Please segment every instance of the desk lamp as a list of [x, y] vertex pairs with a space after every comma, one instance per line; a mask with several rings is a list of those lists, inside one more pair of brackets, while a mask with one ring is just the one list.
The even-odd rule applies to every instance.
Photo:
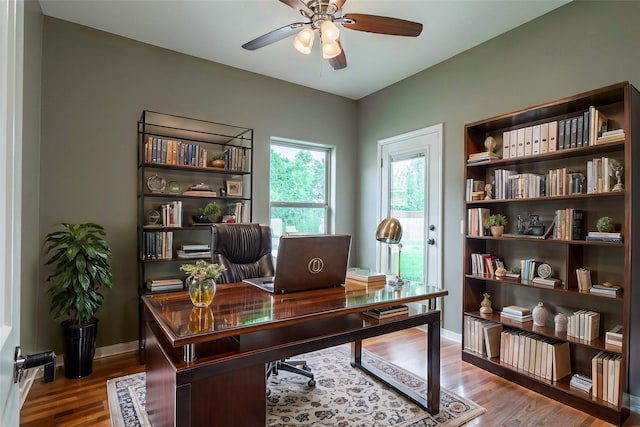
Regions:
[[398, 271], [394, 282], [390, 282], [391, 285], [395, 287], [400, 287], [404, 285], [404, 282], [400, 274], [400, 263], [402, 244], [400, 243], [402, 236], [402, 228], [400, 222], [395, 218], [385, 218], [378, 226], [376, 232], [376, 239], [381, 242], [388, 244], [394, 244], [398, 245]]

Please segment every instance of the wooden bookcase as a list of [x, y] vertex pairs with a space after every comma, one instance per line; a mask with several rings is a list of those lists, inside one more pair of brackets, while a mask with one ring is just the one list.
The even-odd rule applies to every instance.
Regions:
[[[185, 279], [185, 274], [179, 270], [181, 264], [195, 262], [196, 258], [186, 258], [178, 256], [178, 250], [184, 245], [211, 245], [211, 224], [196, 223], [192, 217], [210, 201], [221, 206], [221, 214], [217, 221], [226, 220], [229, 215], [234, 216], [236, 222], [250, 222], [252, 218], [252, 195], [253, 129], [144, 110], [138, 123], [138, 228], [138, 295], [151, 293], [146, 284], [151, 279]], [[140, 360], [144, 363], [144, 344], [142, 310], [141, 304], [139, 310], [139, 348]], [[214, 153], [225, 153], [225, 166], [213, 167], [211, 161]], [[163, 221], [164, 211], [173, 216], [171, 220]], [[161, 215], [156, 223], [152, 218], [154, 212]], [[212, 260], [210, 253], [200, 259]], [[208, 187], [206, 193], [200, 190]]]
[[[634, 291], [638, 275], [640, 218], [637, 212], [639, 207], [640, 171], [633, 171], [640, 160], [640, 95], [634, 87], [624, 82], [533, 107], [465, 125], [465, 178], [492, 184], [492, 199], [467, 196], [465, 213], [477, 208], [487, 208], [491, 214], [503, 213], [509, 220], [505, 232], [509, 236], [470, 235], [471, 220], [467, 219], [467, 233], [464, 240], [463, 315], [463, 343], [471, 333], [464, 327], [466, 318], [487, 320], [502, 324], [503, 329], [534, 333], [539, 337], [570, 343], [571, 375], [556, 381], [547, 380], [506, 363], [498, 357], [491, 358], [463, 346], [462, 355], [463, 360], [559, 401], [615, 424], [622, 424], [629, 414], [629, 392], [638, 395], [638, 341], [630, 337], [637, 323], [638, 291]], [[585, 188], [573, 194], [548, 195], [546, 183], [541, 186], [545, 191], [540, 196], [496, 199], [496, 170], [508, 170], [514, 173], [548, 175], [549, 170], [562, 169], [587, 175], [587, 161], [603, 157], [616, 159], [624, 165], [623, 177], [624, 191], [587, 193]], [[608, 118], [609, 129], [623, 128], [625, 136], [621, 141], [575, 147], [504, 158], [501, 149], [505, 133], [514, 134], [510, 131], [581, 116], [593, 106]], [[605, 333], [617, 325], [622, 325], [623, 337], [622, 350], [610, 353], [622, 355], [617, 402], [611, 403], [570, 387], [569, 382], [573, 373], [592, 377], [592, 358], [605, 349]], [[503, 261], [507, 269], [520, 265], [520, 260], [528, 258], [551, 265], [554, 277], [562, 280], [562, 286], [556, 287], [535, 284], [528, 280], [477, 274], [472, 274], [472, 254], [492, 254]], [[517, 232], [518, 216], [528, 220], [530, 215], [538, 215], [545, 226], [549, 226], [557, 210], [574, 209], [583, 212], [582, 230], [578, 239], [564, 239], [552, 236], [546, 239], [533, 239]], [[569, 315], [579, 310], [592, 310], [600, 313], [599, 338], [589, 341], [567, 336], [566, 332], [555, 332], [553, 317], [560, 312]], [[550, 315], [545, 327], [535, 326], [530, 322], [512, 322], [500, 317], [500, 311], [504, 306], [515, 305], [532, 308], [542, 301]], [[623, 293], [615, 298], [578, 291], [576, 268], [589, 268], [594, 283], [610, 282], [624, 287]], [[624, 239], [622, 243], [614, 243], [584, 240], [587, 232], [596, 230], [596, 221], [604, 215], [613, 218]], [[469, 156], [486, 151], [485, 139], [490, 136], [496, 140], [498, 158], [468, 163]], [[480, 308], [484, 293], [491, 295], [493, 314], [480, 314]]]

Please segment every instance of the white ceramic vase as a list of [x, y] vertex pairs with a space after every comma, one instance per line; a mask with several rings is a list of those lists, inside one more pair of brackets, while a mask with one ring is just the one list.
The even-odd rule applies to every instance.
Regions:
[[545, 326], [549, 315], [548, 310], [544, 306], [542, 302], [539, 302], [538, 304], [532, 311], [533, 322], [535, 326]]

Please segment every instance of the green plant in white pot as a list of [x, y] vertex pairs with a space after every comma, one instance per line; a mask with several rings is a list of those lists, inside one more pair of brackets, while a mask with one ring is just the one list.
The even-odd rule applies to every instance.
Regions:
[[69, 378], [81, 378], [91, 373], [94, 354], [98, 320], [95, 315], [102, 305], [104, 297], [99, 291], [101, 287], [112, 288], [112, 272], [109, 262], [112, 255], [109, 246], [103, 238], [106, 234], [103, 227], [94, 223], [75, 224], [62, 222], [63, 229], [47, 234], [45, 239], [46, 253], [50, 256], [45, 265], [55, 265], [55, 271], [46, 279], [53, 284], [47, 291], [51, 297], [50, 311], [55, 318], [67, 317], [61, 324], [65, 335], [65, 376]]

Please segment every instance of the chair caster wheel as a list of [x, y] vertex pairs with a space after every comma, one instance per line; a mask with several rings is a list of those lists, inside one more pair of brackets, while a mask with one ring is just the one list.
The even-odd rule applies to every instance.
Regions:
[[316, 383], [315, 380], [311, 379], [312, 380], [309, 380], [307, 384], [309, 385], [307, 386], [314, 387]]

